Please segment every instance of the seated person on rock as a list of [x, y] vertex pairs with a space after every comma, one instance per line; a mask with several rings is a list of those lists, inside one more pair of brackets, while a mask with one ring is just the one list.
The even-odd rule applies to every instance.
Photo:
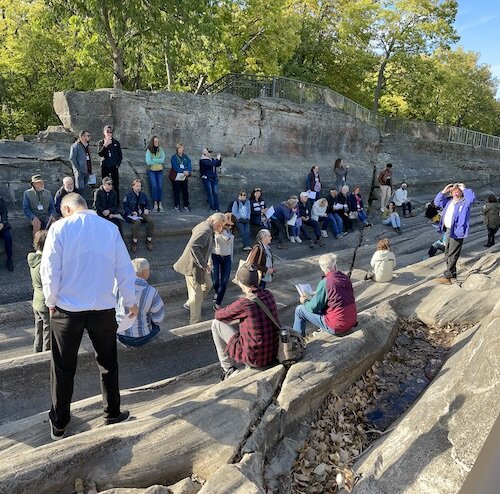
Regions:
[[324, 274], [323, 278], [318, 284], [313, 297], [309, 300], [304, 296], [300, 297], [301, 305], [296, 306], [293, 329], [305, 336], [307, 322], [330, 334], [338, 335], [344, 333], [354, 327], [357, 322], [357, 313], [353, 289], [350, 278], [337, 269], [337, 258], [335, 254], [330, 253], [320, 256], [319, 265]]
[[440, 219], [440, 208], [439, 208], [435, 205], [433, 201], [431, 202], [426, 204], [426, 206], [425, 217], [426, 217], [431, 220], [432, 223], [439, 223]]
[[441, 238], [432, 243], [432, 244], [428, 252], [428, 257], [432, 257], [436, 255], [438, 251], [444, 252], [445, 250], [446, 238], [446, 232], [444, 232]]
[[125, 213], [125, 220], [132, 225], [132, 235], [130, 247], [134, 254], [137, 250], [137, 245], [141, 223], [146, 223], [146, 244], [149, 251], [153, 250], [152, 238], [154, 231], [154, 221], [150, 214], [151, 208], [149, 198], [142, 190], [142, 183], [140, 179], [135, 179], [132, 183], [132, 190], [126, 194], [123, 200], [123, 205]]
[[[152, 338], [158, 334], [160, 330], [159, 323], [163, 321], [164, 317], [164, 304], [156, 288], [149, 285], [147, 281], [150, 275], [150, 266], [148, 260], [144, 258], [134, 258], [132, 262], [136, 274], [135, 287], [136, 298], [138, 305], [138, 314], [131, 327], [117, 332], [117, 337], [120, 342], [129, 346], [141, 346], [149, 342]], [[125, 304], [118, 290], [116, 291], [117, 298], [116, 315], [117, 323], [120, 324], [127, 315]]]
[[[211, 329], [214, 342], [223, 373], [222, 380], [228, 377], [237, 370], [237, 364], [244, 364], [256, 368], [265, 368], [277, 361], [278, 341], [278, 330], [257, 304], [250, 299], [257, 297], [267, 307], [279, 324], [279, 318], [276, 303], [271, 292], [258, 287], [259, 281], [257, 269], [254, 265], [244, 264], [238, 269], [235, 278], [244, 295], [228, 306], [215, 311], [215, 318], [212, 322]], [[230, 325], [231, 321], [239, 321], [239, 328]]]
[[328, 202], [327, 198], [321, 198], [313, 203], [311, 211], [311, 217], [312, 219], [320, 222], [321, 226], [321, 233], [322, 237], [327, 238], [328, 236], [327, 229], [329, 224], [330, 225], [334, 234], [337, 239], [341, 237], [343, 232], [343, 225], [342, 221], [338, 215], [334, 215], [332, 212], [328, 212]]
[[283, 240], [287, 234], [287, 222], [293, 218], [295, 208], [297, 207], [298, 199], [292, 197], [282, 203], [273, 206], [274, 209], [274, 213], [271, 218], [272, 230], [278, 241], [277, 249], [287, 249], [283, 244]]
[[14, 271], [13, 256], [13, 246], [12, 237], [10, 231], [11, 228], [8, 222], [8, 211], [7, 206], [3, 198], [0, 196], [0, 238], [3, 238], [7, 259], [6, 260], [6, 266], [9, 271]]
[[372, 279], [375, 281], [384, 283], [389, 282], [393, 279], [393, 271], [396, 266], [396, 259], [394, 254], [390, 249], [390, 241], [386, 238], [385, 238], [378, 241], [376, 250], [371, 259], [370, 263], [372, 268], [365, 277], [365, 280]]
[[118, 228], [122, 237], [123, 237], [120, 217], [122, 212], [118, 207], [118, 197], [116, 192], [113, 188], [113, 181], [111, 177], [107, 176], [102, 179], [102, 184], [99, 188], [95, 190], [93, 208], [97, 213], [100, 216], [114, 223]]
[[382, 224], [387, 225], [391, 224], [397, 234], [401, 234], [401, 222], [400, 217], [396, 209], [396, 205], [392, 200], [382, 214]]
[[61, 208], [61, 202], [64, 196], [72, 192], [82, 195], [81, 191], [75, 187], [73, 178], [68, 176], [63, 178], [63, 184], [61, 188], [55, 193], [54, 200], [55, 210], [59, 218], [62, 216], [60, 206]]
[[415, 213], [412, 212], [412, 205], [408, 197], [407, 192], [407, 184], [403, 182], [399, 188], [395, 191], [393, 196], [393, 200], [397, 207], [402, 207], [403, 215], [406, 218], [415, 216]]
[[[347, 203], [349, 207], [349, 217], [351, 221], [351, 229], [352, 227], [352, 220], [357, 218], [363, 225], [363, 227], [369, 227], [373, 225], [368, 221], [366, 211], [364, 210], [364, 206], [360, 191], [360, 187], [356, 185], [353, 189], [352, 193], [349, 194], [347, 198]], [[352, 215], [355, 218], [351, 218]]]
[[23, 197], [23, 211], [30, 221], [32, 226], [32, 231], [33, 237], [39, 230], [48, 228], [55, 219], [55, 208], [53, 199], [51, 193], [44, 188], [44, 181], [40, 174], [32, 175], [30, 183], [32, 187], [24, 192]]
[[[310, 245], [317, 244], [320, 246], [324, 246], [325, 244], [321, 237], [321, 230], [319, 222], [312, 219], [311, 215], [311, 211], [309, 207], [308, 196], [307, 192], [301, 192], [299, 196], [299, 200], [298, 204], [299, 212], [298, 216], [302, 219], [302, 225], [301, 230], [305, 239], [309, 241]], [[314, 240], [310, 238], [304, 227], [306, 225], [313, 229], [315, 239]]]

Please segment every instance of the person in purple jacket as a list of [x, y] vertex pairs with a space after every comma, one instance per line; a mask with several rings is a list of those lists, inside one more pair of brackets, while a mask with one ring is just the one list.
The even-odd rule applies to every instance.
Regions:
[[443, 277], [438, 278], [436, 281], [442, 284], [451, 284], [453, 279], [457, 277], [456, 265], [462, 248], [463, 240], [469, 235], [470, 215], [471, 206], [475, 199], [475, 193], [470, 189], [465, 188], [464, 183], [453, 183], [446, 186], [441, 192], [437, 194], [434, 200], [435, 206], [443, 208], [439, 225], [438, 230], [440, 232], [446, 231], [445, 255], [447, 267]]

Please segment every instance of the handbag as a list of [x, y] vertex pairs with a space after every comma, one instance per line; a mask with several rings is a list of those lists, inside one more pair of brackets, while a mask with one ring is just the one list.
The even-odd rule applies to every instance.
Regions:
[[177, 174], [177, 172], [172, 168], [171, 167], [169, 174], [169, 178], [171, 181], [175, 181]]
[[358, 218], [358, 215], [356, 211], [350, 211], [349, 214], [349, 219], [354, 220]]
[[304, 340], [302, 336], [291, 328], [286, 326], [280, 326], [268, 308], [259, 298], [252, 294], [248, 294], [247, 298], [257, 304], [279, 331], [278, 348], [277, 358], [279, 363], [289, 365], [299, 361], [303, 357], [305, 348]]

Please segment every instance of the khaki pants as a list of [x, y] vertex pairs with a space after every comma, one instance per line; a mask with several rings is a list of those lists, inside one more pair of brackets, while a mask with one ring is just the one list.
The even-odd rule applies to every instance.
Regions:
[[201, 312], [204, 296], [209, 292], [212, 287], [212, 283], [211, 276], [207, 273], [205, 273], [205, 282], [201, 284], [196, 282], [195, 278], [192, 276], [185, 276], [188, 294], [188, 303], [190, 310], [190, 324], [194, 324], [201, 321]]
[[140, 228], [141, 224], [144, 223], [146, 224], [146, 238], [152, 238], [154, 231], [154, 220], [148, 215], [144, 215], [141, 220], [137, 220], [132, 222], [132, 239], [137, 240], [139, 236]]
[[387, 207], [390, 200], [392, 190], [391, 186], [385, 185], [380, 185], [381, 199], [381, 208], [385, 209]]

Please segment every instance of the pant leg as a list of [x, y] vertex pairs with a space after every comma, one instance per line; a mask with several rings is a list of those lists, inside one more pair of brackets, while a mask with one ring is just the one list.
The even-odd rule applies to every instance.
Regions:
[[226, 371], [237, 363], [225, 353], [225, 349], [230, 338], [239, 332], [236, 329], [225, 323], [214, 319], [212, 322], [211, 328], [213, 340], [222, 369]]
[[83, 194], [85, 186], [84, 177], [80, 170], [73, 165], [72, 168], [73, 170], [75, 188], [76, 186]]
[[367, 216], [365, 212], [363, 211], [359, 211], [358, 214], [358, 218], [362, 223], [366, 222], [367, 218]]
[[113, 189], [115, 190], [117, 194], [117, 198], [118, 202], [120, 201], [119, 182], [119, 169], [116, 167], [111, 167], [110, 169], [111, 175], [113, 182]]
[[78, 312], [71, 313], [55, 309], [50, 322], [51, 326], [51, 373], [50, 377], [52, 405], [49, 415], [50, 419], [57, 428], [65, 428], [70, 420], [70, 407], [74, 383], [74, 376], [76, 371], [78, 350], [80, 345], [85, 325], [85, 313]]
[[173, 192], [174, 198], [174, 207], [180, 207], [180, 182], [178, 181], [172, 181]]
[[214, 290], [217, 295], [221, 284], [221, 273], [222, 269], [223, 256], [216, 254], [212, 254], [212, 281]]
[[386, 208], [388, 204], [390, 196], [390, 190], [391, 190], [390, 186], [384, 185], [380, 185], [381, 199], [381, 208]]
[[180, 182], [183, 199], [183, 203], [184, 207], [189, 207], [189, 198], [188, 183], [188, 179], [184, 180], [185, 181]]
[[338, 214], [335, 213], [331, 216], [333, 216], [334, 221], [336, 224], [337, 229], [340, 235], [341, 234], [342, 234], [344, 230], [343, 225], [344, 227], [343, 222], [341, 218]]
[[210, 210], [214, 210], [215, 209], [214, 205], [213, 190], [211, 180], [207, 178], [205, 179], [202, 178], [202, 183], [206, 193], [207, 197], [207, 201], [209, 205]]
[[188, 293], [188, 303], [190, 310], [190, 324], [194, 324], [201, 321], [201, 311], [203, 300], [203, 292], [201, 284], [197, 283], [193, 276], [185, 276]]
[[322, 320], [323, 319], [321, 315], [313, 313], [307, 310], [303, 304], [296, 306], [293, 327], [294, 330], [300, 332], [305, 337], [306, 324], [309, 322], [314, 325], [320, 328], [324, 328], [325, 326]]
[[48, 310], [40, 313], [42, 321], [43, 336], [42, 337], [42, 351], [49, 351], [51, 348], [51, 341], [50, 318], [50, 314]]
[[445, 250], [445, 254], [447, 266], [447, 269], [444, 275], [447, 278], [456, 278], [457, 273], [456, 270], [456, 265], [460, 255], [463, 242], [463, 239], [455, 239], [447, 236], [447, 240]]
[[164, 178], [164, 174], [163, 170], [162, 170], [155, 172], [156, 176], [156, 183], [158, 194], [157, 198], [158, 198], [159, 203], [163, 201], [163, 192]]
[[279, 220], [278, 219], [274, 219], [270, 221], [273, 228], [274, 228], [277, 233], [277, 237], [278, 243], [282, 243], [284, 238], [286, 237], [286, 232], [284, 224]]
[[219, 288], [217, 292], [217, 297], [216, 302], [219, 306], [221, 304], [229, 281], [231, 269], [232, 260], [230, 255], [222, 257], [220, 277], [220, 284]]
[[155, 173], [157, 173], [153, 171], [150, 169], [147, 170], [147, 175], [149, 180], [151, 193], [151, 197], [153, 201], [154, 202], [158, 202], [158, 196], [157, 179]]
[[0, 232], [0, 236], [2, 236], [4, 241], [5, 248], [7, 259], [12, 259], [13, 255], [13, 245], [11, 233], [10, 228], [8, 229], [2, 229]]
[[100, 382], [103, 401], [104, 418], [113, 418], [118, 416], [120, 412], [120, 399], [118, 369], [116, 336], [117, 326], [114, 308], [109, 310], [91, 311], [86, 312], [86, 328], [94, 348], [97, 363], [100, 375]]
[[142, 222], [146, 224], [146, 234], [147, 238], [152, 238], [154, 233], [155, 224], [153, 219], [150, 214], [146, 215], [142, 215]]
[[142, 221], [140, 220], [134, 220], [131, 222], [132, 228], [132, 239], [137, 240], [139, 237], [140, 228]]
[[144, 336], [136, 338], [117, 334], [117, 337], [120, 342], [128, 346], [137, 347], [142, 346], [149, 342], [159, 333], [160, 329], [159, 325], [152, 323], [152, 328], [151, 332]]
[[302, 222], [305, 224], [313, 228], [314, 234], [317, 240], [318, 239], [321, 237], [321, 230], [319, 222], [312, 219], [309, 219], [309, 220]]
[[396, 225], [396, 227], [400, 228], [401, 226], [401, 220], [399, 215], [398, 214], [394, 216]]
[[212, 185], [212, 192], [214, 204], [214, 210], [220, 211], [219, 210], [219, 202], [218, 195], [219, 191], [218, 184], [218, 178], [216, 178], [211, 181]]
[[244, 245], [246, 246], [250, 246], [251, 242], [250, 223], [244, 223]]
[[42, 313], [33, 309], [34, 317], [34, 337], [33, 352], [36, 353], [41, 352], [43, 348], [43, 320], [41, 315]]
[[333, 232], [335, 236], [338, 236], [341, 232], [343, 230], [339, 230], [338, 225], [333, 214], [331, 213], [329, 213], [327, 217], [328, 219], [328, 221], [331, 226]]

